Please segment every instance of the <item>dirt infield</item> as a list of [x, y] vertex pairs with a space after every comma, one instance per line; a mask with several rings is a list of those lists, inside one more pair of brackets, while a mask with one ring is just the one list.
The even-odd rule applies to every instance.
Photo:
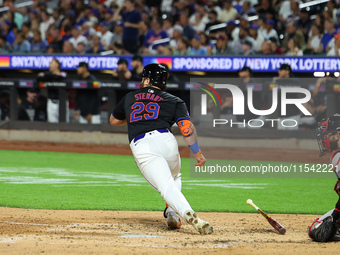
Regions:
[[[199, 213], [200, 217], [209, 221], [214, 227], [214, 234], [207, 236], [200, 236], [189, 224], [184, 224], [180, 230], [171, 231], [167, 230], [162, 212], [89, 211], [63, 211], [19, 209], [2, 207], [0, 211], [0, 254], [144, 254], [278, 254], [339, 254], [339, 242], [333, 242], [322, 244], [313, 242], [307, 237], [306, 228], [317, 215], [271, 215], [287, 227], [287, 235], [280, 235], [270, 226], [260, 214], [222, 213]], [[328, 163], [328, 159], [324, 157], [322, 161], [317, 157], [317, 152], [305, 151], [262, 149], [228, 149], [228, 154], [218, 155], [218, 148], [211, 148], [206, 151], [207, 157], [222, 157], [230, 159], [265, 160], [277, 161], [289, 157], [292, 162]], [[118, 154], [130, 154], [129, 146], [100, 146], [77, 144], [67, 144], [0, 141], [0, 149], [15, 150], [28, 150]], [[189, 150], [185, 148], [180, 148], [181, 155], [185, 157], [189, 156]]]

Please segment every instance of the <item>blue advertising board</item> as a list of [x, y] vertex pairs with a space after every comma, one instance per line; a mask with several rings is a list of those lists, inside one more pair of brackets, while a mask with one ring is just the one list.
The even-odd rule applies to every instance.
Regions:
[[[152, 63], [164, 63], [168, 65], [170, 70], [175, 71], [193, 71], [216, 72], [233, 72], [237, 71], [246, 65], [250, 67], [255, 72], [276, 72], [282, 63], [286, 63], [290, 64], [294, 72], [313, 72], [317, 71], [330, 72], [340, 71], [340, 58], [336, 57], [277, 57], [279, 56], [263, 57], [259, 56], [253, 57], [219, 56], [207, 56], [203, 57], [191, 56], [143, 56], [143, 64], [146, 65]], [[117, 63], [120, 58], [124, 58], [131, 62], [133, 56], [124, 56], [112, 55], [108, 56], [88, 55], [2, 55], [0, 58], [0, 69], [31, 69], [44, 70], [48, 69], [49, 63], [52, 58], [57, 58], [61, 63], [62, 70], [75, 70], [80, 62], [84, 61], [88, 63], [91, 70], [112, 70], [117, 68]]]

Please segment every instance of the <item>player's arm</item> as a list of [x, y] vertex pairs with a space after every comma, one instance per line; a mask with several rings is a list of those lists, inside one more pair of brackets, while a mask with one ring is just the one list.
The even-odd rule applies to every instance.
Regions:
[[113, 111], [110, 116], [110, 120], [109, 121], [112, 126], [121, 126], [127, 124], [124, 107], [125, 101], [125, 96], [117, 105], [115, 109]]
[[177, 124], [178, 126], [180, 131], [183, 136], [186, 143], [193, 153], [197, 161], [197, 163], [195, 163], [195, 166], [203, 166], [206, 162], [206, 160], [199, 147], [197, 133], [195, 127], [191, 121], [188, 118], [178, 119]]
[[127, 124], [127, 123], [126, 119], [122, 120], [118, 119], [111, 114], [110, 119], [110, 124], [113, 126], [121, 126]]

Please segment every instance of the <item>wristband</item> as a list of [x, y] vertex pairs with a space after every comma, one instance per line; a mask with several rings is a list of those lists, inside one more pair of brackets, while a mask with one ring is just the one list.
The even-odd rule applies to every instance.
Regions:
[[198, 153], [200, 151], [199, 146], [197, 141], [196, 143], [195, 143], [192, 145], [188, 145], [188, 146], [194, 154]]

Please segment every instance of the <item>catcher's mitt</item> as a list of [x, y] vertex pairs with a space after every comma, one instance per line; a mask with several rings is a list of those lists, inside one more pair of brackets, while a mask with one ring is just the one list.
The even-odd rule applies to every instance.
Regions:
[[333, 239], [338, 229], [338, 225], [337, 224], [333, 222], [333, 220], [332, 216], [330, 216], [321, 221], [318, 220], [320, 219], [316, 219], [311, 226], [309, 226], [307, 230], [309, 235], [311, 239], [317, 242], [327, 242]]

